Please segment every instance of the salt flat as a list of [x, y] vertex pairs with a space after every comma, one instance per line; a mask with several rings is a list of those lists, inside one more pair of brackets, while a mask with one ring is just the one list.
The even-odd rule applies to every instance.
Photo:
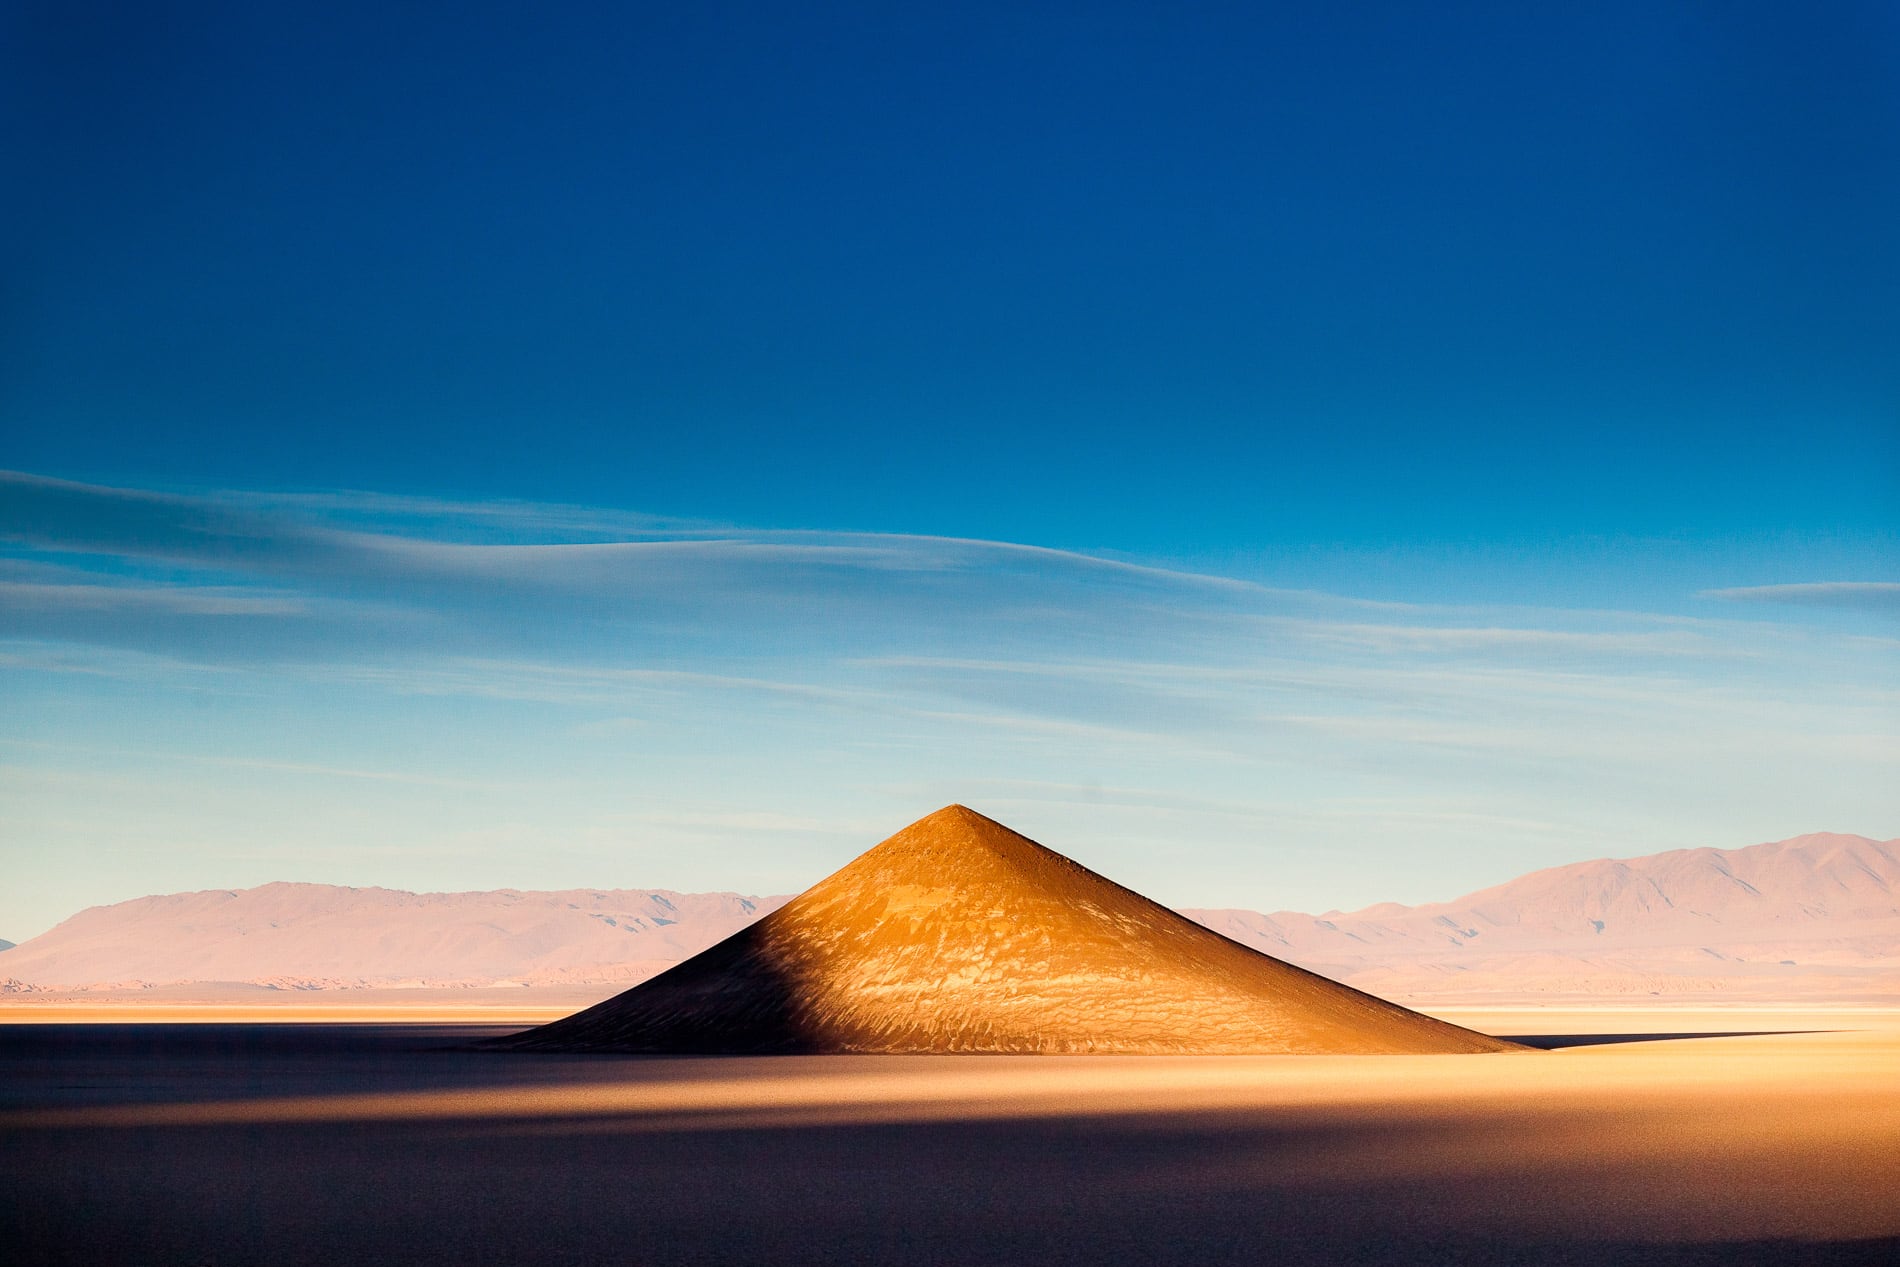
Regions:
[[34, 1262], [401, 1262], [968, 1263], [1888, 1263], [1900, 1254], [1900, 1013], [1877, 1011], [1528, 1011], [1454, 1014], [1449, 1019], [1554, 1046], [1551, 1050], [1466, 1056], [661, 1058], [499, 1054], [466, 1048], [495, 1026], [195, 1025], [0, 1026], [0, 1238]]

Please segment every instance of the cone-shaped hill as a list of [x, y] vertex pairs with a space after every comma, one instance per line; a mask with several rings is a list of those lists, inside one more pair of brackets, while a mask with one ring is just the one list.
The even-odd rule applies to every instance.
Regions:
[[962, 806], [950, 806], [911, 825], [751, 926], [640, 986], [576, 1015], [508, 1039], [502, 1045], [529, 1050], [677, 1053], [1455, 1053], [1509, 1050], [1514, 1045], [1423, 1016], [1243, 947]]

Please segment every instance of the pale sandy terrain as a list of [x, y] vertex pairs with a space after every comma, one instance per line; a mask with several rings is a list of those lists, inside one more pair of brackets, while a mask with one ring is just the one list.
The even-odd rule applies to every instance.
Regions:
[[[694, 1263], [1620, 1264], [1892, 1263], [1900, 1246], [1900, 1012], [1722, 1009], [1710, 1014], [1534, 1009], [1453, 1016], [1561, 1048], [1504, 1055], [1383, 1057], [804, 1057], [676, 1059], [503, 1055], [457, 1047], [493, 1029], [266, 1026], [0, 1027], [0, 1238], [34, 1262], [596, 1262], [608, 1258]], [[1710, 1033], [1738, 1036], [1612, 1041], [1647, 1033]]]
[[[0, 1025], [104, 1023], [108, 1024], [273, 1023], [366, 1023], [415, 1024], [444, 1022], [536, 1025], [554, 1021], [600, 1001], [601, 988], [521, 990], [422, 990], [332, 991], [307, 1002], [307, 996], [275, 997], [262, 1002], [247, 997], [256, 987], [237, 987], [228, 992], [187, 987], [174, 991], [57, 994], [0, 1000]], [[179, 997], [147, 997], [174, 993]]]

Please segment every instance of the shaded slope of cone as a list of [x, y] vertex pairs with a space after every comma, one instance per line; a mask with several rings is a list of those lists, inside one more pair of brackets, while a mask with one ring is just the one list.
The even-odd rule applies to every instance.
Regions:
[[1243, 947], [962, 806], [951, 806], [911, 825], [757, 923], [644, 984], [572, 1017], [505, 1040], [507, 1046], [538, 1050], [697, 1053], [1441, 1053], [1508, 1050], [1513, 1045], [1411, 1012]]

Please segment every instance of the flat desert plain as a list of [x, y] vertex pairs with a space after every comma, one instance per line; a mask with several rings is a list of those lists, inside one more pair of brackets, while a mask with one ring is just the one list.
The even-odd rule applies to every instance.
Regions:
[[493, 1024], [8, 1024], [0, 1028], [0, 1230], [11, 1261], [38, 1263], [683, 1263], [1180, 1264], [1895, 1263], [1900, 1244], [1900, 1012], [1447, 1010], [1444, 1019], [1531, 1042], [1543, 1051], [1465, 1056], [660, 1058], [502, 1053], [473, 1046], [513, 1027]]

